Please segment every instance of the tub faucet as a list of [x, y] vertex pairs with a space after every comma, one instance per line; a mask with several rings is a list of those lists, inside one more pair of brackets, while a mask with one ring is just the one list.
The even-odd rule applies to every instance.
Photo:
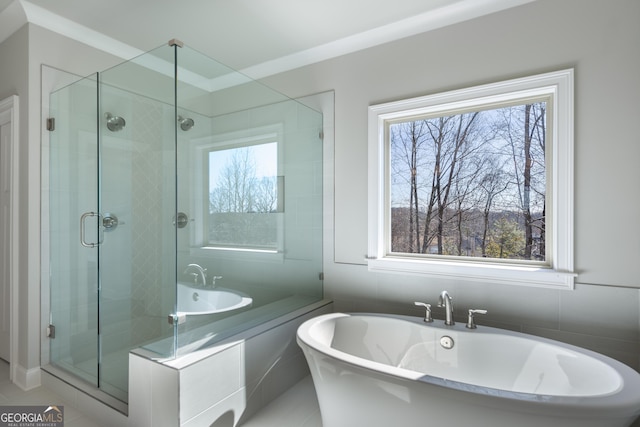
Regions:
[[477, 329], [477, 327], [475, 323], [474, 316], [476, 314], [487, 314], [487, 310], [481, 309], [469, 309], [468, 312], [468, 320], [466, 326], [466, 328], [471, 329]]
[[445, 325], [454, 325], [455, 323], [453, 316], [453, 312], [454, 310], [453, 306], [452, 299], [445, 289], [440, 295], [438, 301], [438, 307], [445, 307]]
[[194, 277], [194, 283], [198, 285], [198, 278], [200, 278], [202, 282], [202, 286], [205, 287], [206, 285], [206, 268], [204, 268], [197, 264], [189, 264], [185, 270], [184, 270], [183, 274], [187, 274], [190, 270], [197, 270], [197, 272], [191, 272], [191, 273]]
[[414, 305], [419, 306], [425, 307], [425, 311], [424, 322], [429, 323], [433, 322], [431, 306], [431, 304], [429, 304], [421, 302], [414, 302]]
[[217, 276], [214, 275], [212, 278], [212, 280], [211, 287], [214, 288], [216, 287], [216, 281], [221, 279], [224, 277], [219, 275]]

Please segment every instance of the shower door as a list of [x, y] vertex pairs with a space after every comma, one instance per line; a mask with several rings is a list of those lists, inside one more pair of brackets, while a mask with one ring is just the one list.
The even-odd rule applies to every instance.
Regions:
[[[97, 217], [83, 214], [98, 211], [97, 76], [92, 76], [50, 94], [50, 108], [49, 115], [54, 121], [50, 122], [49, 207], [49, 227], [50, 308], [49, 331], [51, 364], [72, 373], [97, 388], [99, 382], [98, 285], [98, 250], [80, 243], [91, 241], [97, 243]], [[80, 218], [85, 224], [80, 227]]]
[[[50, 95], [50, 115], [55, 118], [55, 129], [50, 132], [50, 186], [49, 190], [50, 264], [50, 363], [82, 379], [95, 388], [123, 402], [128, 401], [128, 355], [130, 350], [150, 342], [160, 342], [160, 357], [170, 357], [173, 350], [173, 326], [167, 322], [167, 315], [175, 311], [175, 228], [172, 222], [175, 211], [175, 131], [163, 132], [163, 125], [176, 115], [173, 107], [123, 89], [116, 79], [127, 72], [116, 68], [58, 90]], [[119, 68], [135, 66], [126, 62]]]

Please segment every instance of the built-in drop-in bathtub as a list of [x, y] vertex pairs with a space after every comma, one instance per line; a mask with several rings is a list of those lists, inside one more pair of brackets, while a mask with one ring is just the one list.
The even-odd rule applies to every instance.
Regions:
[[324, 427], [350, 427], [354, 426], [383, 427], [406, 425], [520, 427], [549, 425], [567, 427], [628, 427], [640, 414], [640, 375], [628, 366], [600, 354], [563, 343], [510, 331], [480, 326], [476, 329], [466, 329], [464, 323], [446, 327], [441, 320], [426, 324], [419, 318], [389, 315], [331, 313], [308, 320], [298, 328], [297, 339], [308, 361], [317, 393]]
[[245, 293], [235, 290], [218, 287], [214, 288], [208, 288], [191, 286], [184, 283], [177, 283], [177, 297], [178, 315], [202, 315], [223, 313], [251, 307], [252, 303], [252, 298]]

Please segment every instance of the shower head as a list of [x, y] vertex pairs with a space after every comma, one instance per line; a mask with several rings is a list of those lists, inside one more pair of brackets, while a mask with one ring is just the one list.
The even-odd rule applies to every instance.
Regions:
[[125, 126], [126, 122], [123, 118], [118, 116], [114, 116], [107, 112], [106, 114], [105, 112], [106, 123], [107, 127], [110, 131], [115, 132], [122, 130]]
[[190, 118], [183, 118], [182, 116], [178, 116], [178, 121], [180, 125], [180, 127], [183, 131], [187, 131], [191, 129], [194, 125], [194, 120]]

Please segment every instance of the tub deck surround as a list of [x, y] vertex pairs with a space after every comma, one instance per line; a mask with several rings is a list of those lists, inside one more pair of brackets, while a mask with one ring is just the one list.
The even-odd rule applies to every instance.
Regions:
[[309, 374], [301, 349], [295, 343], [295, 331], [304, 321], [332, 311], [332, 303], [326, 299], [298, 309], [212, 344], [195, 349], [174, 359], [151, 359], [148, 350], [137, 349], [129, 354], [130, 372], [129, 385], [131, 392], [128, 423], [130, 427], [159, 426], [225, 426], [232, 427], [240, 424], [272, 400]]
[[558, 425], [565, 427], [628, 427], [640, 414], [640, 375], [628, 366], [595, 352], [555, 341], [510, 331], [480, 326], [474, 330], [467, 330], [464, 324], [445, 326], [440, 320], [428, 325], [416, 317], [373, 314], [353, 314], [333, 313], [309, 320], [298, 329], [297, 339], [309, 364], [318, 396], [324, 427], [363, 425], [383, 427], [400, 423], [446, 423], [450, 425], [489, 425], [495, 427]]

